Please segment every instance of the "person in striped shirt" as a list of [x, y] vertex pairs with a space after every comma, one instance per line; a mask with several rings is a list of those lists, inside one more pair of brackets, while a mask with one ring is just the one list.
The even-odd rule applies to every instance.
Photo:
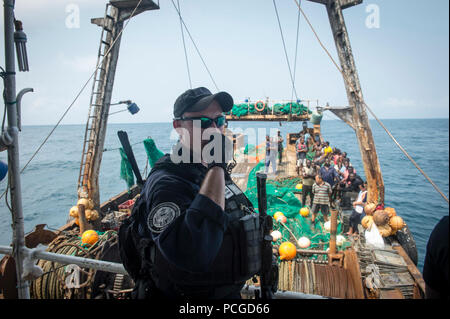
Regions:
[[315, 178], [315, 182], [312, 190], [314, 197], [312, 208], [312, 222], [314, 223], [317, 213], [321, 210], [325, 222], [328, 221], [329, 209], [330, 204], [331, 200], [332, 189], [329, 183], [325, 182], [320, 174], [317, 174]]

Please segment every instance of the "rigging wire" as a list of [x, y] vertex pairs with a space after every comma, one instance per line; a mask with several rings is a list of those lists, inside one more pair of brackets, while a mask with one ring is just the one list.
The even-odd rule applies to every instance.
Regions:
[[[293, 79], [295, 83], [296, 75], [297, 60], [298, 50], [299, 34], [300, 20], [301, 14], [299, 10], [298, 14], [297, 23], [296, 42], [295, 53], [294, 66]], [[291, 94], [291, 101], [293, 98], [294, 93], [294, 89], [293, 87]], [[301, 7], [301, 0], [300, 1], [299, 3]]]
[[187, 32], [203, 64], [216, 89], [218, 91], [220, 91], [209, 69], [206, 64], [206, 63], [197, 46], [183, 19], [180, 12], [176, 6], [173, 0], [171, 0], [172, 3], [179, 16], [180, 20]]
[[129, 18], [124, 25], [124, 26], [106, 52], [100, 61], [98, 61], [97, 65], [94, 71], [78, 93], [75, 98], [69, 106], [65, 111], [62, 116], [42, 143], [35, 152], [22, 169], [20, 172], [21, 174], [37, 154], [53, 133], [59, 125], [60, 123], [75, 103], [78, 99], [95, 74], [100, 65], [102, 65], [103, 61], [110, 52], [114, 46], [116, 42], [121, 36], [123, 32], [126, 28], [128, 24], [134, 16], [137, 9], [139, 7], [143, 0], [139, 0], [136, 6], [132, 12]]
[[[449, 200], [447, 197], [431, 179], [421, 168], [395, 138], [374, 113], [368, 105], [357, 95], [356, 96], [360, 102], [369, 112], [380, 125], [386, 132], [393, 141], [399, 148], [404, 154], [431, 184], [435, 189], [444, 199], [449, 204]], [[307, 22], [319, 43], [331, 60], [338, 70], [342, 75], [344, 79], [353, 90], [356, 91], [353, 85], [344, 72], [338, 65], [327, 49], [323, 44], [320, 39], [317, 33], [304, 12], [301, 7], [297, 0], [294, 0], [300, 11]]]
[[188, 77], [190, 89], [192, 89], [192, 83], [189, 65], [188, 57], [186, 47], [185, 39], [184, 34], [184, 30], [181, 18], [181, 12], [179, 0], [177, 0], [178, 9], [180, 13], [180, 24], [182, 39], [184, 50], [186, 64]]
[[280, 31], [282, 41], [285, 55], [287, 64], [289, 70], [289, 74], [292, 82], [292, 88], [295, 94], [296, 98], [297, 101], [298, 99], [298, 97], [292, 72], [288, 56], [285, 42], [281, 24], [277, 8], [276, 2], [277, 1], [273, 0], [273, 3], [277, 19]]

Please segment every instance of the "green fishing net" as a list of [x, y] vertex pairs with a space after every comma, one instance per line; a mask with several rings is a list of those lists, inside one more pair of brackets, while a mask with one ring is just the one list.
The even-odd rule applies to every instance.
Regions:
[[[308, 249], [326, 250], [329, 246], [330, 237], [330, 233], [324, 229], [324, 218], [321, 212], [317, 214], [315, 223], [311, 223], [311, 211], [308, 217], [300, 216], [300, 210], [303, 206], [301, 202], [295, 194], [301, 194], [301, 189], [296, 188], [297, 184], [302, 184], [301, 177], [291, 177], [283, 179], [268, 179], [266, 183], [267, 207], [267, 214], [272, 216], [277, 212], [281, 212], [286, 216], [287, 220], [283, 225], [274, 220], [273, 230], [278, 230], [282, 234], [282, 238], [275, 242], [274, 245], [279, 245], [283, 242], [288, 241], [294, 242], [302, 237], [306, 237], [311, 241], [311, 245]], [[256, 174], [259, 171], [264, 171], [264, 160], [262, 160], [252, 169], [248, 177], [247, 188], [244, 192], [255, 208], [258, 209], [257, 183]], [[338, 218], [337, 234], [341, 234], [343, 230], [342, 222]], [[351, 245], [347, 240], [342, 245], [337, 247], [339, 251]], [[316, 254], [309, 258], [317, 258]]]
[[151, 167], [153, 167], [156, 162], [163, 156], [164, 156], [164, 153], [157, 148], [155, 143], [153, 139], [149, 138], [143, 141], [144, 146], [146, 151], [150, 166]]
[[123, 149], [121, 147], [119, 150], [121, 157], [121, 161], [120, 178], [126, 181], [127, 185], [129, 189], [134, 185], [134, 174], [130, 163]]
[[[266, 106], [262, 112], [257, 111], [255, 107], [255, 103], [247, 103], [235, 104], [230, 112], [226, 114], [231, 114], [239, 117], [251, 114], [272, 114], [272, 110], [274, 114], [289, 114], [300, 115], [309, 114], [313, 113], [308, 109], [308, 107], [300, 103], [295, 103], [289, 102], [291, 103], [279, 103], [272, 105], [274, 107]], [[262, 107], [262, 103], [258, 103], [257, 107], [260, 109]]]

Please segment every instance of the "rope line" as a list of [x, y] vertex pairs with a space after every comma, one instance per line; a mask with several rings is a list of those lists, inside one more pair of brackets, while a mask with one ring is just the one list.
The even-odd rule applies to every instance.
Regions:
[[192, 89], [192, 83], [189, 65], [188, 57], [186, 47], [185, 39], [184, 34], [184, 30], [181, 18], [181, 12], [179, 0], [177, 0], [178, 9], [180, 13], [180, 25], [182, 40], [183, 45], [186, 64], [188, 77], [190, 89]]
[[[300, 19], [301, 15], [299, 10], [298, 14], [297, 23], [296, 42], [295, 53], [294, 66], [293, 79], [295, 83], [296, 75], [297, 61], [298, 49], [299, 35]], [[293, 98], [294, 93], [294, 89], [293, 87], [291, 94], [291, 101]], [[301, 7], [301, 0], [300, 1], [299, 3]]]
[[[431, 179], [420, 167], [408, 153], [400, 144], [395, 138], [392, 134], [384, 125], [364, 101], [362, 101], [359, 95], [355, 95], [359, 101], [369, 112], [381, 126], [385, 130], [388, 135], [399, 148], [412, 163], [431, 184], [435, 189], [444, 199], [449, 204], [449, 200], [447, 197]], [[342, 75], [344, 79], [352, 89], [354, 91], [356, 91], [353, 85], [344, 72], [338, 65], [330, 53], [323, 44], [320, 39], [317, 33], [304, 12], [301, 8], [297, 0], [294, 0], [299, 10], [302, 14], [313, 32], [321, 47], [322, 47], [338, 70]]]
[[280, 31], [282, 41], [285, 55], [287, 64], [289, 71], [290, 79], [291, 77], [292, 87], [294, 92], [297, 100], [298, 100], [298, 97], [292, 72], [288, 56], [285, 42], [281, 24], [277, 8], [276, 2], [277, 1], [273, 0], [273, 3], [277, 19]]
[[183, 19], [180, 12], [176, 6], [173, 0], [171, 0], [172, 3], [179, 16], [179, 18], [181, 22], [186, 30], [201, 60], [206, 70], [214, 85], [218, 92], [219, 91], [220, 91], [209, 69], [206, 64], [206, 63], [197, 46]]
[[94, 71], [91, 75], [78, 93], [75, 98], [66, 110], [48, 135], [32, 156], [25, 165], [20, 172], [21, 174], [37, 154], [53, 133], [59, 125], [60, 123], [75, 103], [78, 99], [84, 90], [96, 73], [96, 72], [99, 67], [103, 62], [103, 61], [110, 52], [119, 38], [120, 38], [123, 32], [133, 17], [137, 9], [140, 5], [143, 0], [140, 0], [132, 12], [130, 17], [127, 21], [122, 29], [114, 40], [105, 54], [102, 59], [98, 62], [96, 67]]

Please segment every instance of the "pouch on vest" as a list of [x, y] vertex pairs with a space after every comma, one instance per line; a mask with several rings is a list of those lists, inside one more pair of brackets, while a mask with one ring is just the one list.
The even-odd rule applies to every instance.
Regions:
[[241, 244], [241, 267], [240, 272], [243, 277], [247, 277], [252, 276], [260, 271], [261, 267], [261, 241], [262, 243], [259, 218], [259, 214], [253, 213], [243, 217], [239, 219], [240, 229], [239, 235]]

